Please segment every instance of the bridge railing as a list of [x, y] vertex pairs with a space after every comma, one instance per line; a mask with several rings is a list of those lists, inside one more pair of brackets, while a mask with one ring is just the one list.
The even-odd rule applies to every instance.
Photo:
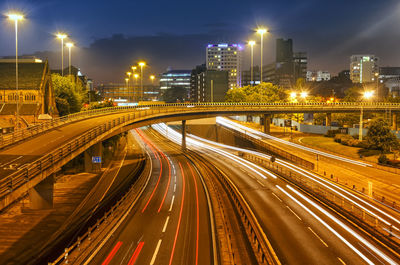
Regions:
[[130, 111], [139, 110], [144, 108], [157, 109], [167, 109], [179, 107], [190, 109], [201, 109], [205, 108], [218, 110], [226, 108], [230, 110], [255, 110], [261, 111], [264, 107], [266, 112], [269, 109], [273, 110], [277, 108], [296, 107], [305, 111], [312, 111], [316, 109], [320, 110], [322, 107], [324, 111], [333, 110], [352, 109], [355, 111], [362, 108], [365, 110], [393, 110], [400, 111], [400, 103], [375, 103], [371, 102], [341, 103], [271, 103], [242, 103], [220, 102], [216, 102], [214, 103], [178, 103], [154, 104], [131, 106], [123, 106], [113, 107], [84, 111], [57, 118], [52, 119], [48, 121], [22, 129], [18, 129], [13, 132], [8, 134], [0, 135], [0, 148], [3, 148], [7, 146], [26, 139], [63, 125], [96, 116], [107, 115], [115, 113], [120, 113]]

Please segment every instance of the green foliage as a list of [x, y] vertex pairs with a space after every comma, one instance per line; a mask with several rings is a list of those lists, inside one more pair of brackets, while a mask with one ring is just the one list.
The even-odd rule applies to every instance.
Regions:
[[361, 142], [350, 135], [346, 134], [336, 134], [334, 137], [334, 141], [342, 144], [348, 146], [354, 147], [358, 147], [360, 143]]
[[287, 99], [287, 95], [284, 89], [271, 83], [264, 83], [254, 86], [236, 87], [229, 90], [226, 95], [226, 101], [231, 102], [266, 102], [270, 103], [279, 102], [283, 102]]
[[52, 74], [52, 81], [54, 89], [56, 100], [56, 105], [60, 115], [61, 116], [80, 111], [86, 95], [86, 90], [83, 88], [81, 83], [79, 82], [76, 83], [68, 77], [64, 77], [57, 74]]
[[381, 150], [381, 152], [387, 152], [391, 150], [398, 150], [400, 146], [399, 141], [396, 136], [396, 135], [392, 133], [388, 124], [382, 119], [377, 119], [372, 121], [369, 128], [366, 138], [370, 150], [371, 149]]
[[380, 154], [380, 156], [378, 158], [378, 162], [381, 164], [388, 164], [388, 159], [386, 155], [384, 154]]
[[104, 100], [106, 101], [96, 102], [92, 102], [89, 104], [85, 104], [82, 109], [83, 110], [87, 110], [98, 109], [103, 108], [112, 107], [114, 106], [114, 102], [111, 100]]
[[345, 97], [343, 99], [344, 102], [356, 102], [360, 100], [362, 89], [360, 86], [353, 86], [345, 91]]
[[[340, 133], [340, 130], [328, 130], [326, 134], [325, 135], [326, 137], [330, 137], [332, 138], [336, 136], [336, 135]], [[336, 139], [335, 140], [336, 142]]]

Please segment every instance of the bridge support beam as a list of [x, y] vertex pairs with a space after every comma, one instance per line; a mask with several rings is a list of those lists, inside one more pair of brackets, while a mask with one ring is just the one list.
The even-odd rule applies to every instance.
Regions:
[[182, 138], [182, 142], [181, 147], [183, 152], [187, 151], [186, 150], [186, 120], [182, 120], [182, 126], [181, 130]]
[[332, 113], [326, 113], [326, 126], [331, 126], [332, 118]]
[[392, 130], [398, 131], [396, 130], [398, 130], [397, 117], [397, 113], [393, 112], [392, 117]]
[[30, 202], [30, 208], [33, 209], [37, 210], [44, 209], [51, 209], [53, 206], [53, 201], [54, 179], [54, 174], [53, 174], [46, 178], [34, 187], [32, 188], [28, 191]]
[[264, 133], [269, 134], [270, 134], [270, 130], [271, 118], [271, 114], [264, 114], [263, 121], [264, 119]]
[[101, 169], [101, 164], [103, 163], [93, 163], [92, 158], [95, 157], [102, 157], [102, 144], [100, 141], [92, 146], [84, 152], [84, 168], [85, 172], [99, 172]]

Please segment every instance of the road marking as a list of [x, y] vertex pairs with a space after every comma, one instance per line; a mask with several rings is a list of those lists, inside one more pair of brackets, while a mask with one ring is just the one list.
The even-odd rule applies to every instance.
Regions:
[[164, 224], [162, 232], [164, 233], [166, 230], [169, 220], [170, 217], [168, 216], [166, 219], [165, 224]]
[[285, 206], [300, 220], [301, 222], [302, 220], [289, 206]]
[[172, 209], [173, 205], [175, 196], [173, 195], [171, 203], [169, 210], [169, 213]]
[[378, 258], [378, 257], [371, 252], [366, 248], [359, 242], [357, 243], [366, 251], [371, 255], [382, 264], [386, 264], [384, 263], [379, 259]]
[[176, 190], [176, 183], [174, 184], [174, 188], [173, 192], [177, 191]]
[[130, 251], [132, 247], [134, 242], [132, 240], [132, 242], [129, 247], [128, 250], [124, 256], [124, 257], [121, 262], [120, 265], [125, 264], [124, 262]]
[[265, 186], [262, 182], [257, 179], [257, 181], [262, 187], [266, 187]]
[[23, 157], [24, 156], [20, 156], [2, 165], [3, 167], [14, 162], [15, 161]]
[[340, 262], [344, 265], [346, 265], [346, 263], [339, 257], [337, 257]]
[[113, 257], [114, 257], [116, 253], [119, 249], [121, 247], [122, 243], [120, 240], [114, 247], [111, 251], [107, 257], [103, 262], [102, 265], [108, 265], [111, 261]]
[[162, 242], [162, 239], [159, 239], [159, 240], [156, 247], [155, 251], [150, 262], [150, 265], [153, 265], [155, 262], [156, 257], [158, 253], [160, 246]]
[[316, 234], [309, 226], [308, 228], [322, 243], [327, 247], [329, 246], [317, 235], [319, 234]]
[[195, 175], [189, 162], [187, 160], [187, 164], [191, 172], [194, 182], [195, 186], [196, 198], [196, 218], [197, 222], [196, 229], [196, 254], [195, 265], [198, 265], [199, 239], [199, 204], [198, 191], [197, 182], [195, 176]]
[[144, 243], [143, 241], [139, 243], [132, 256], [128, 263], [128, 265], [134, 265], [143, 247]]
[[273, 196], [274, 195], [281, 203], [282, 201], [276, 194], [272, 192]]

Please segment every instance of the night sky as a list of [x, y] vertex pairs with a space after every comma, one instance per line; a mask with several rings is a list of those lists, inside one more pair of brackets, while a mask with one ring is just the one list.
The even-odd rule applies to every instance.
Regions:
[[[279, 37], [294, 39], [294, 51], [307, 51], [309, 59], [309, 69], [330, 71], [334, 74], [348, 68], [350, 54], [371, 53], [381, 58], [380, 66], [400, 66], [400, 2], [392, 0], [312, 0], [292, 1], [288, 0], [236, 1], [209, 0], [197, 1], [167, 1], [163, 0], [139, 1], [116, 0], [112, 1], [76, 0], [63, 1], [53, 0], [20, 1], [0, 0], [0, 12], [5, 15], [9, 9], [22, 10], [27, 19], [20, 25], [20, 54], [35, 54], [40, 57], [49, 58], [51, 68], [60, 68], [59, 43], [52, 34], [58, 31], [65, 31], [78, 46], [73, 52], [73, 61], [82, 71], [97, 82], [122, 82], [124, 69], [141, 59], [146, 60], [150, 66], [146, 71], [157, 74], [169, 67], [176, 69], [192, 69], [194, 66], [205, 62], [205, 48], [208, 43], [228, 42], [243, 43], [250, 39], [260, 40], [252, 31], [260, 24], [269, 28], [271, 32], [266, 36], [264, 64], [273, 61], [275, 56], [275, 39]], [[4, 16], [0, 24], [0, 56], [12, 55], [14, 51], [14, 27]], [[245, 66], [248, 66], [248, 51], [245, 51]], [[259, 59], [255, 56], [255, 62], [259, 64]]]

